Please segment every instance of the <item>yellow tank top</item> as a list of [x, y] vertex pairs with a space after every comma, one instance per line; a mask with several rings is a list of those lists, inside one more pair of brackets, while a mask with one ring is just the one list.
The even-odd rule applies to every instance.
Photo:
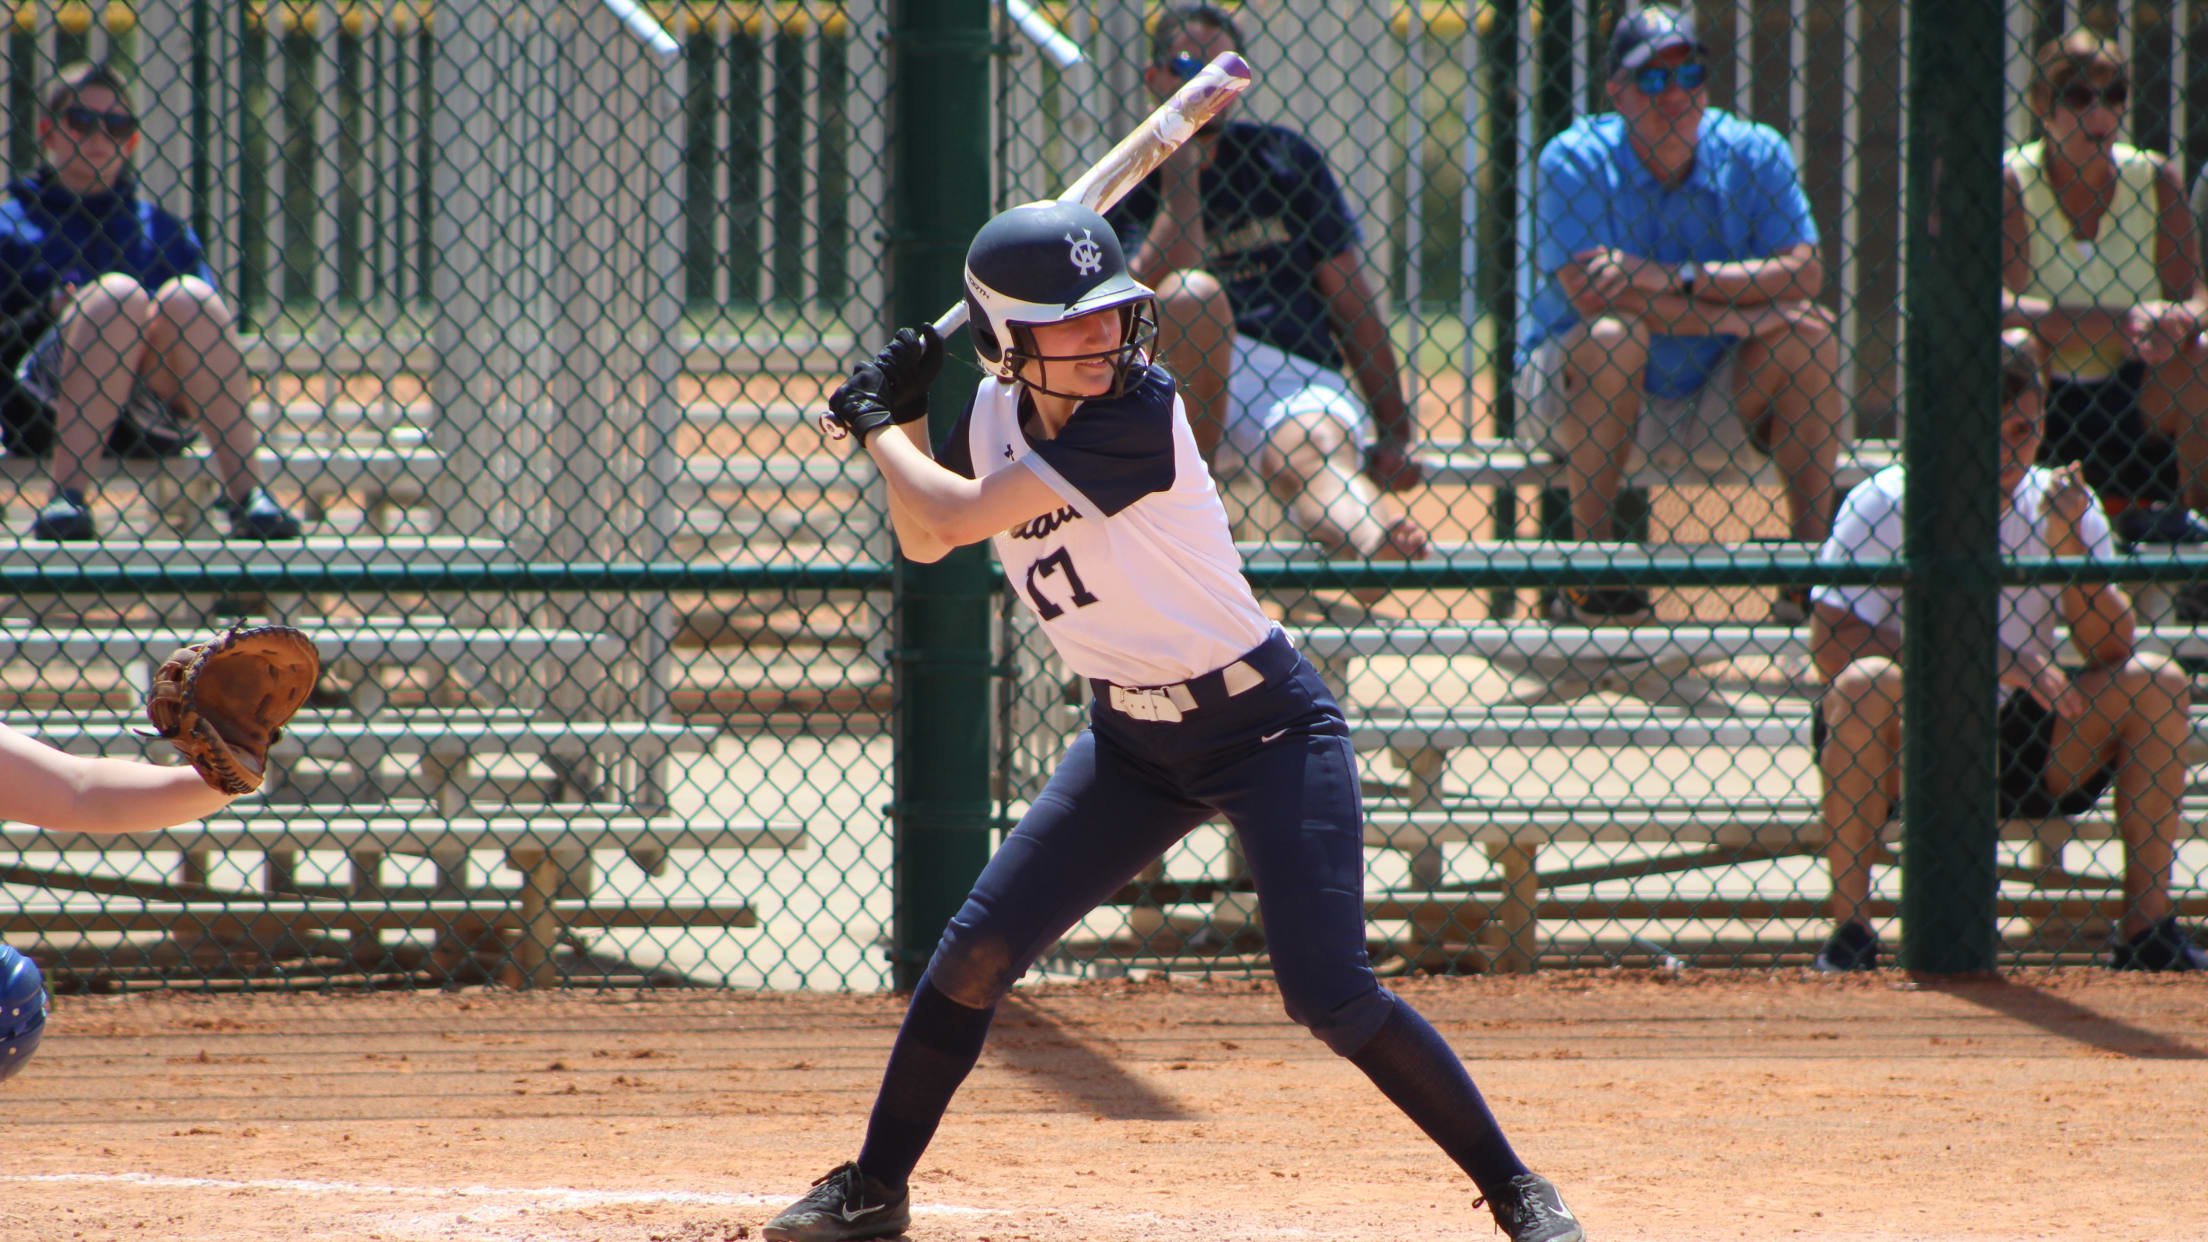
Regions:
[[[2024, 294], [2065, 306], [2126, 307], [2162, 298], [2156, 258], [2159, 217], [2154, 156], [2128, 144], [2114, 143], [2113, 155], [2120, 174], [2094, 240], [2077, 239], [2045, 176], [2045, 143], [2036, 142], [2006, 151], [2003, 163], [2016, 175], [2029, 231], [2028, 254], [2030, 277]], [[2127, 343], [2120, 338], [2098, 342], [2065, 343], [2050, 361], [2052, 373], [2080, 378], [2099, 378], [2114, 373], [2130, 355]]]

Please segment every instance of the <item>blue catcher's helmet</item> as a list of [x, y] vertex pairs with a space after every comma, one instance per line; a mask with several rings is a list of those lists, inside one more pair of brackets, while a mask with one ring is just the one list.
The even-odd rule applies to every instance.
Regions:
[[19, 1072], [32, 1056], [42, 1036], [48, 1010], [42, 975], [34, 961], [9, 946], [0, 943], [0, 1080], [4, 1080]]

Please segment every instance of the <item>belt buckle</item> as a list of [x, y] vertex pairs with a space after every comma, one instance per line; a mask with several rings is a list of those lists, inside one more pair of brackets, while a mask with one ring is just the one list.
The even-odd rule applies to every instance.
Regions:
[[1108, 699], [1114, 709], [1133, 719], [1157, 722], [1180, 722], [1184, 717], [1183, 708], [1166, 688], [1132, 688], [1111, 684], [1108, 691]]

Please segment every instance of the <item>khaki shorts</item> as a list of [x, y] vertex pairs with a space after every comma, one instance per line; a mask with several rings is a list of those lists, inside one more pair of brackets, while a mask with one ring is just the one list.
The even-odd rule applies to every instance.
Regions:
[[[1735, 404], [1737, 349], [1728, 353], [1694, 394], [1678, 398], [1644, 396], [1627, 470], [1649, 466], [1670, 469], [1688, 466], [1711, 473], [1732, 469], [1753, 473], [1769, 456], [1768, 447], [1748, 429]], [[1570, 446], [1562, 378], [1566, 362], [1565, 338], [1548, 340], [1537, 346], [1528, 365], [1515, 374], [1513, 386], [1518, 403], [1515, 439], [1527, 452], [1560, 455]]]

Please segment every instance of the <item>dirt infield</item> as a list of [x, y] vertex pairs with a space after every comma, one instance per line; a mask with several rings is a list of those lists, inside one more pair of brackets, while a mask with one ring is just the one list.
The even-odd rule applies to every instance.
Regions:
[[[443, 1242], [710, 1242], [753, 1237], [774, 1208], [854, 1148], [901, 1007], [897, 997], [696, 993], [520, 995], [482, 992], [299, 997], [62, 997], [39, 1059], [1, 1089], [0, 1239], [60, 1239], [434, 1239]], [[1598, 1241], [2208, 1238], [2208, 1198], [2198, 1192], [2201, 1101], [2208, 1100], [2208, 988], [2198, 981], [2080, 971], [1921, 987], [1894, 976], [1833, 982], [1798, 975], [1586, 974], [1412, 980], [1399, 985], [1463, 1054], [1528, 1161], [1561, 1182]], [[1050, 986], [1016, 995], [914, 1184], [916, 1240], [1099, 1242], [1165, 1236], [1250, 1241], [1496, 1237], [1464, 1181], [1355, 1071], [1281, 1017], [1269, 983]]]

